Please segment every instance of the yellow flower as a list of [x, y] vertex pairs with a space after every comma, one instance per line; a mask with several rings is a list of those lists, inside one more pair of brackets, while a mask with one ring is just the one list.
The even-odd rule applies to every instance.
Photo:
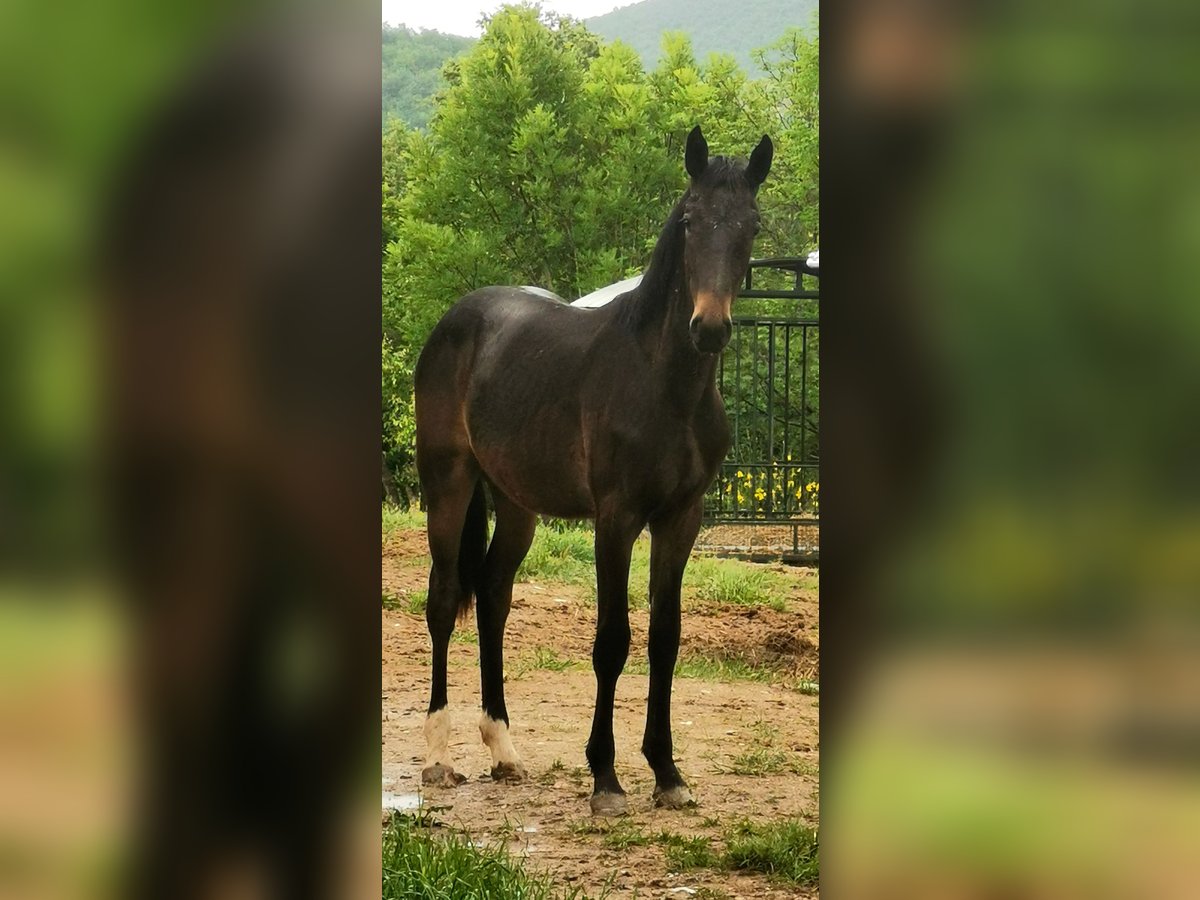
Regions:
[[758, 488], [755, 492], [755, 496], [758, 501], [764, 500], [766, 496], [766, 492], [762, 488]]

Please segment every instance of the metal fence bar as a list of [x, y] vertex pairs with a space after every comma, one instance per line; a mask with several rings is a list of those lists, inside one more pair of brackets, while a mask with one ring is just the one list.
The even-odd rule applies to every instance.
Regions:
[[[815, 379], [820, 356], [809, 336], [818, 334], [820, 321], [800, 305], [803, 300], [819, 299], [819, 290], [805, 288], [803, 278], [817, 276], [801, 259], [754, 260], [747, 274], [741, 297], [796, 301], [795, 315], [775, 309], [768, 314], [736, 316], [733, 321], [733, 336], [719, 364], [718, 381], [732, 425], [733, 444], [705, 503], [705, 525], [790, 526], [790, 547], [780, 547], [797, 557], [814, 556], [816, 551], [801, 542], [801, 529], [820, 525], [807, 485], [819, 480], [819, 459], [810, 453], [809, 430], [815, 430], [816, 404], [809, 404], [810, 365]], [[792, 273], [792, 289], [754, 288], [756, 269], [774, 268]]]

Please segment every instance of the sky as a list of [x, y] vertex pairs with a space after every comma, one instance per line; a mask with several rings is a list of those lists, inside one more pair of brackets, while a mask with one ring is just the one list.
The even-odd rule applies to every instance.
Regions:
[[[382, 21], [392, 25], [405, 25], [411, 28], [436, 30], [444, 33], [478, 37], [481, 31], [477, 23], [482, 14], [492, 12], [502, 5], [502, 0], [414, 0], [382, 0]], [[541, 4], [544, 9], [581, 19], [602, 14], [620, 6], [628, 5], [635, 0], [542, 0]]]

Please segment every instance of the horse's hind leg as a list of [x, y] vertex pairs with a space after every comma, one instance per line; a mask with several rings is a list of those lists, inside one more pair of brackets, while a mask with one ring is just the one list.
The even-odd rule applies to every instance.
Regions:
[[428, 750], [427, 761], [422, 773], [423, 783], [456, 786], [467, 779], [454, 771], [449, 755], [450, 716], [447, 707], [447, 664], [448, 646], [457, 616], [467, 611], [472, 593], [471, 572], [482, 560], [482, 547], [486, 545], [486, 513], [477, 469], [471, 459], [460, 457], [441, 461], [435, 468], [437, 473], [422, 471], [423, 488], [428, 509], [427, 520], [428, 539], [432, 562], [426, 608], [426, 617], [432, 645], [432, 664], [430, 701], [424, 729]]
[[509, 736], [509, 720], [505, 702], [503, 678], [503, 643], [504, 631], [511, 604], [514, 577], [532, 542], [536, 524], [535, 515], [514, 504], [494, 487], [492, 492], [496, 511], [495, 533], [487, 553], [482, 577], [478, 586], [476, 610], [478, 624], [481, 673], [482, 713], [480, 720], [481, 737], [492, 754], [492, 776], [494, 780], [515, 781], [524, 780], [526, 772]]

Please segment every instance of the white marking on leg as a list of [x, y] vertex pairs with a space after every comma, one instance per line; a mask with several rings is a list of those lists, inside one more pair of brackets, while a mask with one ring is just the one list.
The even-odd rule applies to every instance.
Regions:
[[502, 720], [492, 719], [486, 712], [481, 715], [479, 724], [482, 740], [492, 753], [493, 768], [505, 763], [515, 766], [521, 766], [521, 760], [512, 743], [507, 724]]
[[447, 768], [452, 768], [448, 748], [448, 742], [451, 730], [451, 722], [448, 708], [444, 707], [428, 715], [424, 725], [424, 733], [427, 744], [427, 753], [426, 768], [439, 764]]

